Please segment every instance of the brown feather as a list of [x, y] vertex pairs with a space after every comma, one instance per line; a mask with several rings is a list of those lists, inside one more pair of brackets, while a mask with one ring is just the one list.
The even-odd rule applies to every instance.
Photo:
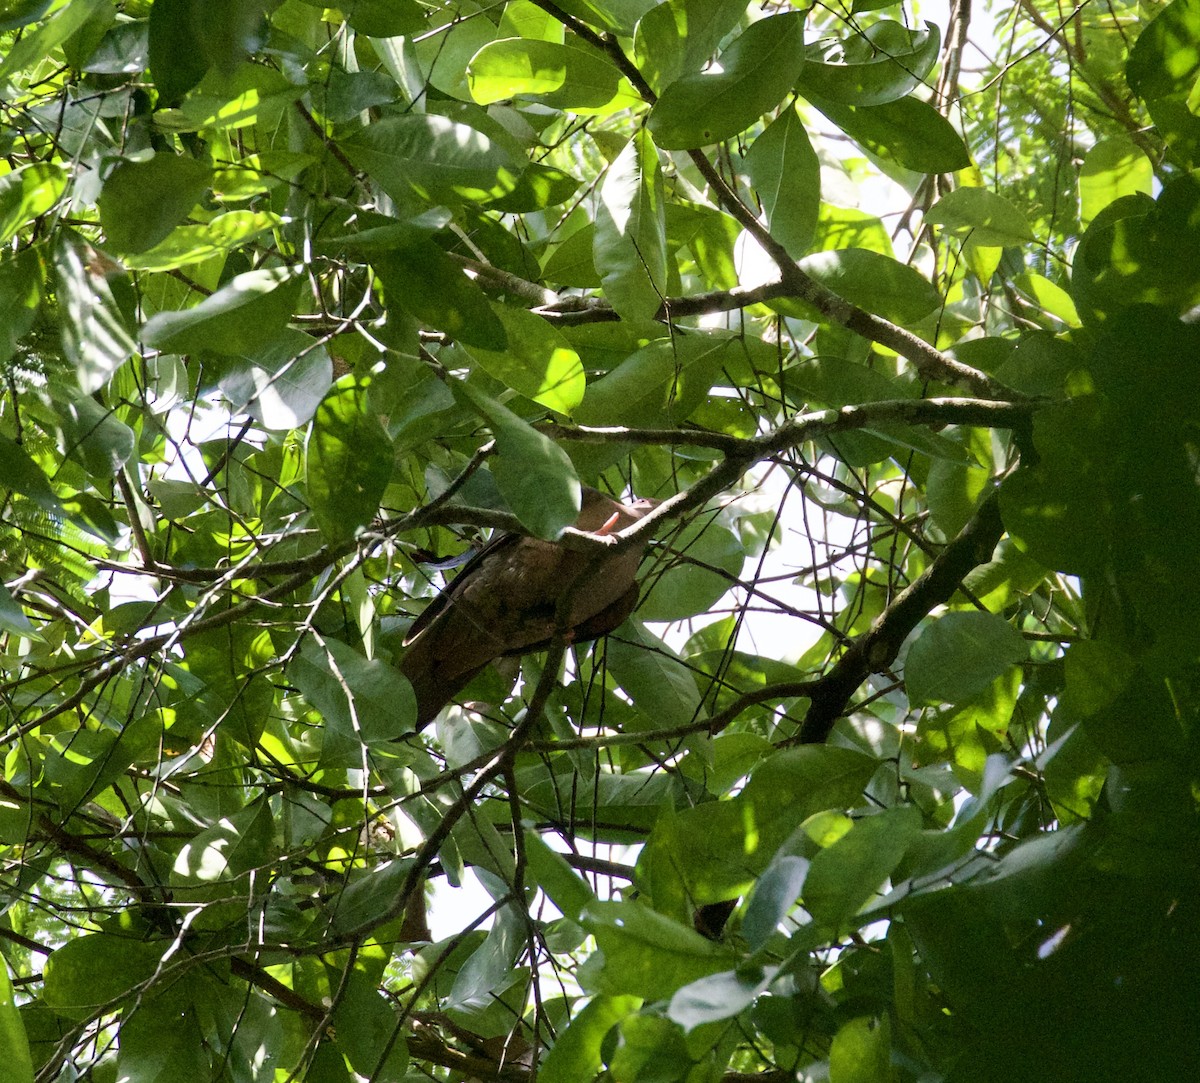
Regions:
[[[425, 726], [485, 666], [496, 659], [545, 648], [559, 633], [574, 641], [593, 639], [612, 631], [632, 612], [637, 600], [636, 574], [645, 546], [629, 548], [610, 556], [578, 552], [556, 543], [512, 534], [494, 539], [464, 566], [452, 583], [435, 598], [412, 626], [399, 668], [411, 683], [417, 700], [417, 729]], [[632, 525], [655, 506], [655, 500], [621, 504], [593, 489], [584, 487], [576, 529], [596, 533], [611, 533]]]

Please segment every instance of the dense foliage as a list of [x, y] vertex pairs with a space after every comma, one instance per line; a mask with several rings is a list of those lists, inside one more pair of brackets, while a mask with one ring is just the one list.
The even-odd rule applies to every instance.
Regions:
[[[874, 1081], [1200, 1079], [1200, 329], [1190, 320], [1200, 302], [1200, 0], [1063, 6], [1037, 0], [983, 14], [956, 0], [941, 29], [892, 0], [798, 7], [741, 0], [346, 0], [10, 0], [0, 4], [0, 956], [0, 1073], [8, 1080], [352, 1080]], [[518, 530], [603, 556], [607, 543], [571, 534], [582, 484], [663, 501], [617, 545], [652, 538], [635, 616], [598, 643], [563, 643], [483, 671], [433, 728], [413, 734], [413, 693], [396, 668], [407, 626], [489, 528]]]

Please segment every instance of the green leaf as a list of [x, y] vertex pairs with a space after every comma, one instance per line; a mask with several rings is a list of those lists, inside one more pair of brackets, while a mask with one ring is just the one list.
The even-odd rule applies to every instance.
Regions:
[[827, 62], [816, 58], [829, 52], [828, 45], [810, 46], [808, 61], [800, 72], [796, 90], [807, 97], [811, 93], [830, 101], [853, 106], [878, 106], [900, 99], [919, 88], [937, 60], [941, 42], [939, 28], [928, 21], [924, 31], [912, 30], [894, 21], [882, 20], [857, 31], [838, 47], [843, 56], [839, 62]]
[[137, 352], [137, 347], [125, 325], [106, 279], [88, 267], [82, 242], [64, 232], [54, 250], [54, 256], [59, 302], [63, 309], [60, 327], [65, 355], [74, 367], [80, 386], [84, 392], [90, 394], [103, 388], [122, 364]]
[[911, 806], [899, 806], [856, 820], [849, 831], [821, 850], [812, 858], [803, 886], [803, 903], [815, 920], [830, 928], [841, 930], [852, 924], [858, 912], [899, 864], [921, 830], [921, 813]]
[[544, 319], [526, 310], [496, 305], [493, 309], [504, 328], [508, 346], [503, 352], [474, 347], [468, 351], [490, 375], [524, 396], [562, 414], [570, 415], [583, 399], [586, 386], [586, 377], [578, 354], [563, 335]]
[[362, 1076], [383, 1083], [399, 1083], [406, 1078], [408, 1063], [407, 1046], [403, 1036], [397, 1033], [397, 1018], [391, 1002], [370, 978], [359, 969], [350, 969], [340, 990], [332, 1020], [336, 1043], [350, 1065]]
[[197, 7], [196, 0], [157, 0], [150, 10], [149, 25], [149, 56], [150, 72], [164, 103], [176, 104], [185, 94], [199, 83], [208, 69], [209, 61], [200, 43], [193, 21], [193, 15]]
[[271, 212], [239, 210], [219, 215], [204, 225], [187, 225], [177, 227], [161, 242], [146, 252], [127, 256], [122, 261], [131, 269], [154, 271], [167, 271], [199, 263], [211, 257], [225, 254], [246, 244], [261, 234], [279, 227], [284, 222], [280, 216]]
[[1024, 244], [1035, 240], [1034, 235], [1024, 214], [1005, 198], [987, 189], [978, 187], [961, 187], [948, 193], [932, 206], [926, 214], [926, 221], [938, 225], [942, 225], [960, 237], [968, 237], [979, 245], [993, 247]]
[[36, 252], [31, 248], [15, 256], [8, 253], [0, 256], [0, 365], [5, 364], [17, 351], [19, 343], [34, 325], [42, 295], [42, 271]]
[[883, 160], [923, 173], [949, 173], [970, 166], [970, 158], [962, 139], [949, 122], [931, 106], [915, 98], [905, 97], [879, 106], [856, 106], [839, 104], [810, 93], [805, 95], [822, 113], [865, 150]]
[[642, 714], [654, 720], [656, 729], [693, 723], [701, 713], [701, 697], [692, 673], [675, 652], [638, 622], [627, 624], [622, 635], [611, 639], [607, 647], [606, 658], [609, 670]]
[[603, 964], [590, 974], [598, 992], [610, 994], [631, 994], [649, 1000], [664, 999], [689, 982], [731, 967], [735, 958], [728, 947], [708, 940], [692, 929], [660, 914], [637, 902], [597, 902], [584, 913], [582, 924], [595, 938], [603, 957]]
[[351, 26], [359, 33], [374, 37], [390, 37], [413, 32], [423, 25], [424, 11], [415, 0], [345, 0], [341, 8]]
[[333, 366], [327, 349], [310, 336], [296, 329], [285, 328], [270, 341], [248, 355], [243, 355], [223, 369], [218, 384], [234, 413], [246, 411], [268, 429], [285, 430], [301, 427], [309, 422], [332, 384]]
[[1149, 196], [1153, 195], [1153, 166], [1144, 152], [1128, 136], [1114, 136], [1100, 141], [1086, 153], [1079, 175], [1080, 205], [1080, 222], [1086, 227], [1105, 208], [1122, 197], [1140, 193]]
[[746, 10], [748, 0], [667, 0], [651, 8], [638, 23], [634, 39], [634, 56], [639, 69], [656, 92], [685, 74], [699, 73], [716, 51], [721, 41], [737, 24]]
[[145, 941], [123, 936], [94, 932], [68, 940], [50, 954], [45, 963], [43, 996], [47, 1004], [57, 1012], [69, 1018], [85, 1019], [101, 1006], [114, 1002], [154, 973], [169, 943], [162, 941]]
[[307, 638], [289, 669], [289, 674], [309, 704], [318, 710], [324, 722], [323, 764], [354, 767], [363, 764], [364, 748], [387, 747], [388, 742], [414, 729], [416, 706], [411, 688], [400, 672], [380, 659], [368, 659], [350, 646], [337, 640], [327, 639], [321, 644]]
[[877, 1083], [892, 1076], [892, 1056], [889, 1015], [883, 1014], [879, 1019], [862, 1017], [851, 1020], [840, 1027], [831, 1044], [829, 1058], [829, 1083]]
[[657, 144], [665, 149], [678, 150], [696, 148], [724, 141], [745, 130], [765, 113], [777, 106], [794, 86], [804, 64], [803, 35], [805, 12], [789, 12], [760, 19], [743, 32], [720, 56], [719, 71], [685, 74], [666, 86], [652, 110], [647, 125]]
[[573, 1083], [594, 1077], [602, 1062], [601, 1044], [614, 1026], [637, 1010], [641, 1003], [641, 998], [636, 996], [614, 996], [598, 995], [592, 997], [582, 1010], [573, 1017], [565, 1032], [560, 1032], [539, 1070], [538, 1077], [541, 1083]]
[[1019, 633], [1003, 617], [983, 612], [954, 612], [930, 622], [910, 648], [905, 661], [905, 681], [911, 703], [962, 702], [982, 692], [1011, 667], [1028, 658], [1028, 647]]
[[494, 434], [499, 454], [492, 464], [492, 472], [504, 498], [525, 527], [537, 537], [554, 540], [561, 536], [562, 529], [573, 524], [579, 513], [581, 488], [572, 463], [562, 448], [483, 392], [468, 383], [458, 382], [452, 386], [455, 392], [464, 396], [489, 423]]
[[809, 867], [808, 860], [796, 856], [784, 855], [772, 862], [757, 881], [747, 907], [741, 930], [752, 951], [757, 952], [761, 950], [799, 899]]
[[369, 410], [365, 384], [345, 376], [325, 397], [315, 415], [307, 438], [307, 495], [317, 524], [328, 541], [338, 543], [352, 538], [356, 530], [373, 520], [393, 471], [394, 449], [378, 420]]
[[749, 968], [742, 970], [730, 970], [700, 978], [678, 990], [672, 997], [667, 1010], [668, 1017], [688, 1031], [707, 1024], [733, 1018], [749, 1007], [768, 986], [774, 977], [775, 969]]
[[356, 129], [340, 141], [348, 160], [367, 173], [403, 207], [412, 202], [414, 194], [432, 203], [442, 200], [482, 200], [502, 196], [514, 188], [523, 165], [505, 147], [477, 129], [432, 113], [411, 113], [386, 118]]
[[655, 578], [650, 589], [644, 592], [638, 608], [639, 619], [652, 622], [681, 620], [709, 612], [742, 573], [746, 552], [738, 537], [722, 525], [697, 519], [670, 538], [670, 548], [675, 559], [665, 573]]
[[667, 262], [663, 178], [657, 151], [645, 129], [639, 129], [610, 166], [601, 184], [595, 222], [594, 261], [603, 283], [605, 296], [623, 319], [640, 319], [652, 317], [661, 305], [667, 287]]
[[582, 402], [575, 412], [577, 420], [588, 425], [614, 425], [664, 427], [681, 423], [699, 406], [720, 374], [723, 363], [741, 345], [736, 339], [723, 335], [678, 335], [674, 339], [656, 341], [637, 351], [607, 375], [589, 385]]
[[202, 885], [238, 879], [255, 870], [264, 870], [275, 856], [273, 841], [274, 826], [269, 803], [264, 799], [257, 799], [249, 805], [200, 832], [181, 847], [173, 865], [169, 882], [174, 886]]
[[212, 168], [200, 161], [168, 153], [158, 153], [146, 160], [121, 162], [107, 179], [98, 201], [101, 221], [108, 240], [119, 252], [143, 252], [164, 240], [201, 199], [207, 190], [212, 176]]
[[[76, 2], [63, 5], [45, 22], [32, 31], [24, 34], [9, 50], [0, 68], [0, 84], [4, 84], [14, 74], [28, 68], [44, 59], [84, 26], [105, 0], [78, 0]], [[0, 16], [9, 14], [0, 8]]]
[[4, 584], [0, 581], [0, 628], [21, 637], [40, 640], [42, 638]]
[[6, 243], [27, 223], [51, 210], [58, 202], [66, 188], [67, 175], [60, 165], [52, 163], [35, 163], [14, 170], [0, 177], [0, 244]]
[[44, 472], [21, 446], [0, 432], [0, 484], [35, 501], [39, 506], [48, 511], [59, 511], [60, 505]]
[[509, 345], [505, 326], [481, 289], [432, 240], [416, 239], [390, 252], [371, 255], [371, 262], [384, 285], [386, 297], [425, 324], [443, 331], [453, 339], [488, 350], [501, 351]]
[[816, 280], [848, 301], [902, 325], [916, 324], [940, 306], [941, 299], [932, 284], [915, 269], [888, 256], [863, 249], [849, 248], [839, 250], [814, 253], [800, 261], [800, 266]]
[[820, 166], [803, 124], [794, 108], [787, 108], [755, 139], [744, 159], [743, 166], [759, 197], [771, 232], [788, 250], [793, 257], [798, 257], [811, 247], [817, 223], [820, 205]]
[[118, 1079], [132, 1083], [165, 1083], [194, 1076], [198, 1067], [208, 1063], [208, 1052], [197, 1013], [190, 997], [198, 992], [199, 979], [193, 978], [190, 982], [180, 984], [157, 996], [144, 1000], [122, 1020], [120, 1049], [117, 1064]]
[[1181, 314], [1200, 302], [1200, 268], [1193, 257], [1200, 238], [1200, 183], [1190, 176], [1182, 176], [1166, 184], [1153, 204], [1142, 193], [1123, 197], [1111, 204], [1091, 223], [1075, 253], [1071, 290], [1081, 316], [1094, 323], [1114, 316], [1127, 307], [1143, 303], [1158, 305]]
[[585, 908], [597, 900], [591, 888], [572, 868], [560, 854], [549, 847], [539, 834], [527, 829], [524, 834], [526, 863], [532, 879], [566, 918], [577, 922]]
[[541, 40], [506, 38], [486, 44], [471, 60], [466, 73], [472, 97], [482, 105], [519, 97], [531, 99], [545, 106], [583, 115], [612, 113], [635, 105], [641, 100], [612, 64], [598, 52], [576, 46]]
[[112, 478], [135, 453], [136, 437], [132, 429], [115, 418], [110, 411], [89, 396], [79, 398], [60, 404], [58, 418], [63, 446], [67, 454], [78, 460], [93, 478]]
[[215, 293], [190, 308], [158, 313], [146, 322], [142, 337], [146, 344], [165, 353], [191, 353], [212, 351], [234, 355], [249, 354], [271, 342], [282, 330], [295, 309], [303, 283], [301, 275], [291, 268], [273, 268], [246, 272], [236, 276]]
[[34, 1083], [34, 1072], [28, 1039], [21, 1015], [15, 1003], [7, 962], [0, 958], [0, 1058], [11, 1083]]

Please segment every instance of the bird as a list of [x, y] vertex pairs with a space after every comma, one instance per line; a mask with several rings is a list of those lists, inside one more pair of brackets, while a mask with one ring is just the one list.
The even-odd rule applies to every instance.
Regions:
[[[610, 633], [631, 614], [640, 593], [636, 577], [647, 543], [639, 543], [610, 554], [578, 551], [563, 544], [506, 532], [490, 539], [463, 567], [454, 580], [433, 599], [409, 628], [398, 668], [411, 684], [416, 700], [416, 730], [422, 729], [486, 666], [499, 658], [525, 654], [547, 647], [557, 636], [578, 644]], [[658, 500], [638, 499], [624, 504], [586, 485], [581, 491], [581, 510], [574, 524], [576, 530], [603, 536], [625, 529], [640, 520], [658, 504]]]

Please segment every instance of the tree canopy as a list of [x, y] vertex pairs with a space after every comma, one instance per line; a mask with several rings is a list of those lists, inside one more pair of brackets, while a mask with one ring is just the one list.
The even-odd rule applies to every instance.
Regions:
[[[1200, 182], [1200, 2], [952, 4], [937, 23], [914, 0], [747, 4], [744, 0], [289, 0], [7, 0], [0, 10], [0, 1054], [13, 1082], [504, 1080], [510, 1083], [1200, 1079]], [[516, 531], [592, 555], [646, 545], [638, 609], [613, 633], [490, 665], [423, 732], [399, 661], [410, 624], [490, 530]], [[572, 534], [583, 486], [662, 502], [616, 539]]]

